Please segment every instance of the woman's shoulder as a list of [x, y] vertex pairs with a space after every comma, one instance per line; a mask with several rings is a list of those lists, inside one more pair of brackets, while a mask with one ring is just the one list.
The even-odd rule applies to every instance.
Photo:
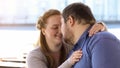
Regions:
[[45, 56], [42, 52], [40, 47], [38, 47], [30, 51], [28, 55], [27, 54], [26, 63], [28, 67], [29, 68], [40, 68], [38, 67], [43, 68], [47, 68], [47, 64], [48, 64], [47, 60]]
[[30, 51], [28, 55], [28, 57], [33, 57], [45, 59], [45, 55], [42, 53], [41, 48], [42, 47], [36, 47], [36, 48]]
[[34, 53], [42, 53], [41, 50], [41, 48], [39, 47], [37, 47], [30, 51], [30, 53], [36, 52]]

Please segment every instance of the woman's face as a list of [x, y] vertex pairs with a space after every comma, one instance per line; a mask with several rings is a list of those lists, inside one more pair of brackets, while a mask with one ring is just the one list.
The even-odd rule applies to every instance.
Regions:
[[[49, 44], [58, 45], [55, 47], [59, 47], [60, 43], [61, 45], [62, 40], [61, 27], [61, 15], [52, 15], [54, 16], [50, 16], [47, 20], [46, 29], [45, 27], [44, 33], [46, 40], [48, 44], [49, 46]], [[51, 46], [49, 47], [53, 48], [56, 46]]]

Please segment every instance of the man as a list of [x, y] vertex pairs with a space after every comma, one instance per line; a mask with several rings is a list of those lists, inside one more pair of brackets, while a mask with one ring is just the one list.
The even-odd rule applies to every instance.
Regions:
[[115, 36], [110, 33], [105, 31], [101, 32], [100, 32], [96, 34], [91, 37], [88, 34], [89, 30], [94, 23], [96, 23], [96, 21], [89, 7], [86, 5], [82, 3], [75, 3], [68, 5], [63, 11], [62, 16], [63, 14], [63, 20], [64, 22], [62, 24], [62, 31], [65, 42], [66, 42], [71, 45], [75, 45], [74, 46], [69, 55], [73, 54], [71, 53], [79, 49], [82, 49], [83, 55], [79, 62], [78, 62], [72, 67], [77, 68], [120, 68], [120, 42]]

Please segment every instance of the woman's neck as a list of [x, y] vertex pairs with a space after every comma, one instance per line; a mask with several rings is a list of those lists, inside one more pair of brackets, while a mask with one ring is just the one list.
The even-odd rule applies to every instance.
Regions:
[[58, 66], [60, 63], [60, 52], [52, 52], [51, 54], [55, 60], [56, 65]]
[[55, 44], [51, 43], [53, 44], [49, 43], [48, 42], [48, 46], [51, 52], [52, 53], [56, 53], [60, 52], [60, 51], [62, 44], [61, 43], [57, 44], [53, 43]]

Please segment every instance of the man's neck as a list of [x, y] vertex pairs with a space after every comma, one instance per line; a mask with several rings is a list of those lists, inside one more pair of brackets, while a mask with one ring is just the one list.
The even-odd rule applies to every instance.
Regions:
[[74, 44], [75, 45], [78, 41], [79, 39], [86, 30], [90, 25], [89, 24], [83, 25], [79, 24], [81, 25], [76, 25], [74, 32], [74, 40], [73, 38], [74, 42], [73, 40]]

